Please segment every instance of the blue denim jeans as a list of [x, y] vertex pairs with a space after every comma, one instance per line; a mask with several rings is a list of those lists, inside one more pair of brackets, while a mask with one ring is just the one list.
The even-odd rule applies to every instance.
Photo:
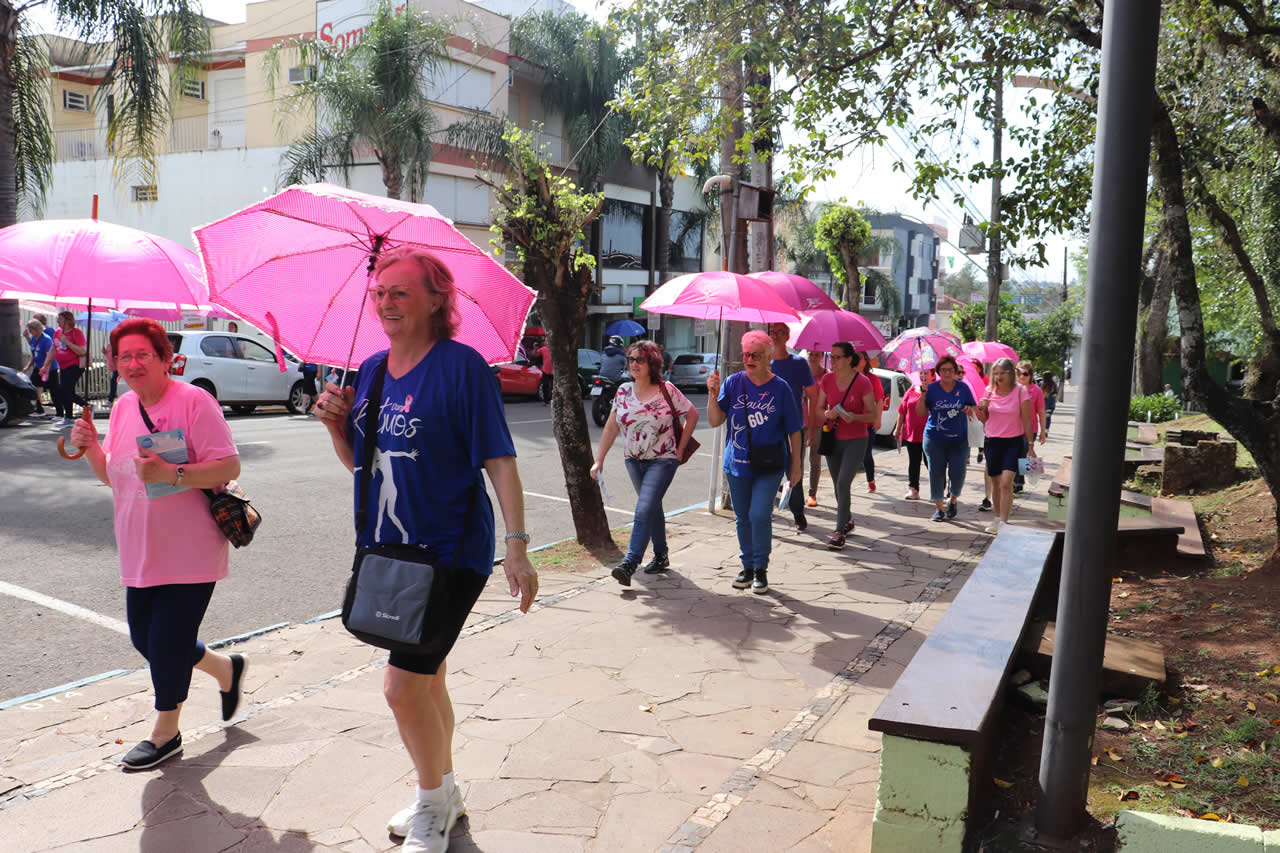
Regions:
[[949, 441], [932, 439], [926, 434], [923, 443], [923, 447], [929, 473], [931, 499], [936, 503], [942, 501], [948, 489], [948, 474], [950, 479], [949, 488], [951, 498], [958, 498], [962, 490], [964, 484], [969, 453], [967, 438]]
[[678, 459], [637, 459], [627, 458], [624, 463], [638, 496], [635, 510], [633, 526], [625, 559], [638, 564], [643, 558], [651, 540], [655, 554], [666, 554], [668, 550], [662, 501], [679, 465]]
[[742, 564], [745, 569], [767, 569], [771, 548], [771, 534], [772, 514], [783, 472], [744, 477], [726, 476], [736, 518], [736, 527], [740, 547]]

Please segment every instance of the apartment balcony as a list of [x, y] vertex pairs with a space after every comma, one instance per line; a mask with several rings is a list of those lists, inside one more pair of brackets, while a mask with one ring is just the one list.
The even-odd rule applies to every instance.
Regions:
[[[179, 153], [245, 147], [245, 121], [235, 119], [212, 121], [205, 115], [175, 119], [172, 123], [167, 137], [158, 147], [158, 153]], [[58, 161], [83, 161], [109, 158], [112, 153], [107, 145], [105, 130], [95, 129], [78, 130], [54, 130], [55, 155]]]
[[82, 130], [54, 130], [55, 161], [81, 161], [98, 159], [108, 157], [109, 153], [106, 143], [105, 132], [94, 129]]

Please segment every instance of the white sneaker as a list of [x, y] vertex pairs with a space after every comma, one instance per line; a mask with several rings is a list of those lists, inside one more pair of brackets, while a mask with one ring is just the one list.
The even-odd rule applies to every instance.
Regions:
[[[387, 825], [388, 833], [398, 837], [403, 837], [407, 835], [410, 829], [413, 818], [417, 811], [418, 805], [416, 799], [413, 804], [402, 809], [393, 815]], [[457, 818], [465, 817], [467, 811], [460, 789], [456, 784], [453, 788], [451, 800], [456, 810]]]
[[458, 818], [455, 800], [451, 797], [445, 803], [438, 805], [418, 804], [401, 848], [401, 853], [447, 853], [450, 833]]
[[1000, 521], [997, 519], [989, 526], [983, 531], [987, 534], [994, 535], [998, 534], [1000, 527]]

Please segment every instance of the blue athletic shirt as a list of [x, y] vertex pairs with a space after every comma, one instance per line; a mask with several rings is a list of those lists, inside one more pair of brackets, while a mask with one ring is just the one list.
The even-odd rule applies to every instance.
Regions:
[[752, 446], [784, 444], [786, 465], [790, 462], [789, 435], [803, 429], [803, 420], [790, 385], [776, 375], [763, 385], [757, 386], [742, 372], [731, 375], [721, 387], [717, 402], [726, 415], [727, 431], [722, 469], [729, 475], [737, 477], [755, 477], [749, 463], [747, 427], [750, 418], [750, 442]]
[[966, 383], [958, 380], [950, 394], [943, 389], [940, 381], [934, 381], [928, 385], [925, 397], [926, 409], [928, 420], [925, 430], [925, 436], [931, 439], [947, 441], [968, 440], [968, 420], [963, 410], [966, 407], [977, 406], [972, 391]]
[[[469, 346], [446, 339], [437, 341], [422, 360], [400, 379], [385, 375], [380, 422], [364, 528], [357, 531], [357, 547], [401, 542], [434, 548], [442, 563], [491, 574], [495, 548], [493, 508], [485, 489], [482, 470], [485, 460], [515, 455], [498, 384], [481, 355]], [[355, 491], [359, 490], [359, 470], [363, 461], [365, 418], [376, 365], [388, 356], [385, 350], [365, 359], [359, 371], [354, 407], [347, 420], [356, 462]], [[471, 516], [465, 516], [472, 487], [476, 490]], [[456, 554], [460, 533], [465, 528], [461, 554]]]
[[771, 369], [774, 374], [782, 378], [790, 387], [798, 407], [804, 418], [804, 404], [803, 399], [804, 389], [815, 384], [811, 369], [806, 359], [796, 355], [788, 355], [786, 358], [771, 360]]
[[38, 370], [42, 367], [49, 352], [52, 347], [52, 340], [47, 336], [42, 334], [30, 340], [33, 360], [33, 367]]

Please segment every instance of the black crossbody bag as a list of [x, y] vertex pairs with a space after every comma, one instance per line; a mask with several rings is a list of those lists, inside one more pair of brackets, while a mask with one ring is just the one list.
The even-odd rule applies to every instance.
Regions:
[[[440, 637], [436, 629], [445, 622], [454, 593], [458, 568], [441, 564], [434, 549], [410, 544], [378, 544], [357, 550], [345, 592], [341, 615], [344, 627], [354, 636], [366, 644], [396, 652], [419, 656], [429, 656], [441, 650], [445, 641], [452, 642], [453, 636]], [[383, 359], [375, 370], [365, 417], [363, 459], [357, 482], [356, 530], [358, 536], [366, 519], [387, 361]], [[472, 486], [466, 518], [470, 518], [477, 487]], [[454, 555], [460, 553], [465, 533], [465, 520]]]
[[[782, 471], [785, 463], [785, 457], [784, 446], [779, 443], [757, 446], [752, 444], [750, 415], [747, 411], [744, 404], [744, 417], [746, 425], [748, 460], [751, 469], [754, 474], [770, 474]], [[749, 381], [744, 378], [742, 381]]]
[[[210, 501], [210, 511], [215, 523], [228, 541], [237, 549], [249, 545], [252, 541], [262, 521], [262, 516], [252, 504], [236, 480], [229, 480], [220, 492], [210, 489], [201, 489]], [[149, 431], [153, 433], [159, 432], [149, 417], [145, 408], [139, 399], [138, 404], [141, 416]]]

